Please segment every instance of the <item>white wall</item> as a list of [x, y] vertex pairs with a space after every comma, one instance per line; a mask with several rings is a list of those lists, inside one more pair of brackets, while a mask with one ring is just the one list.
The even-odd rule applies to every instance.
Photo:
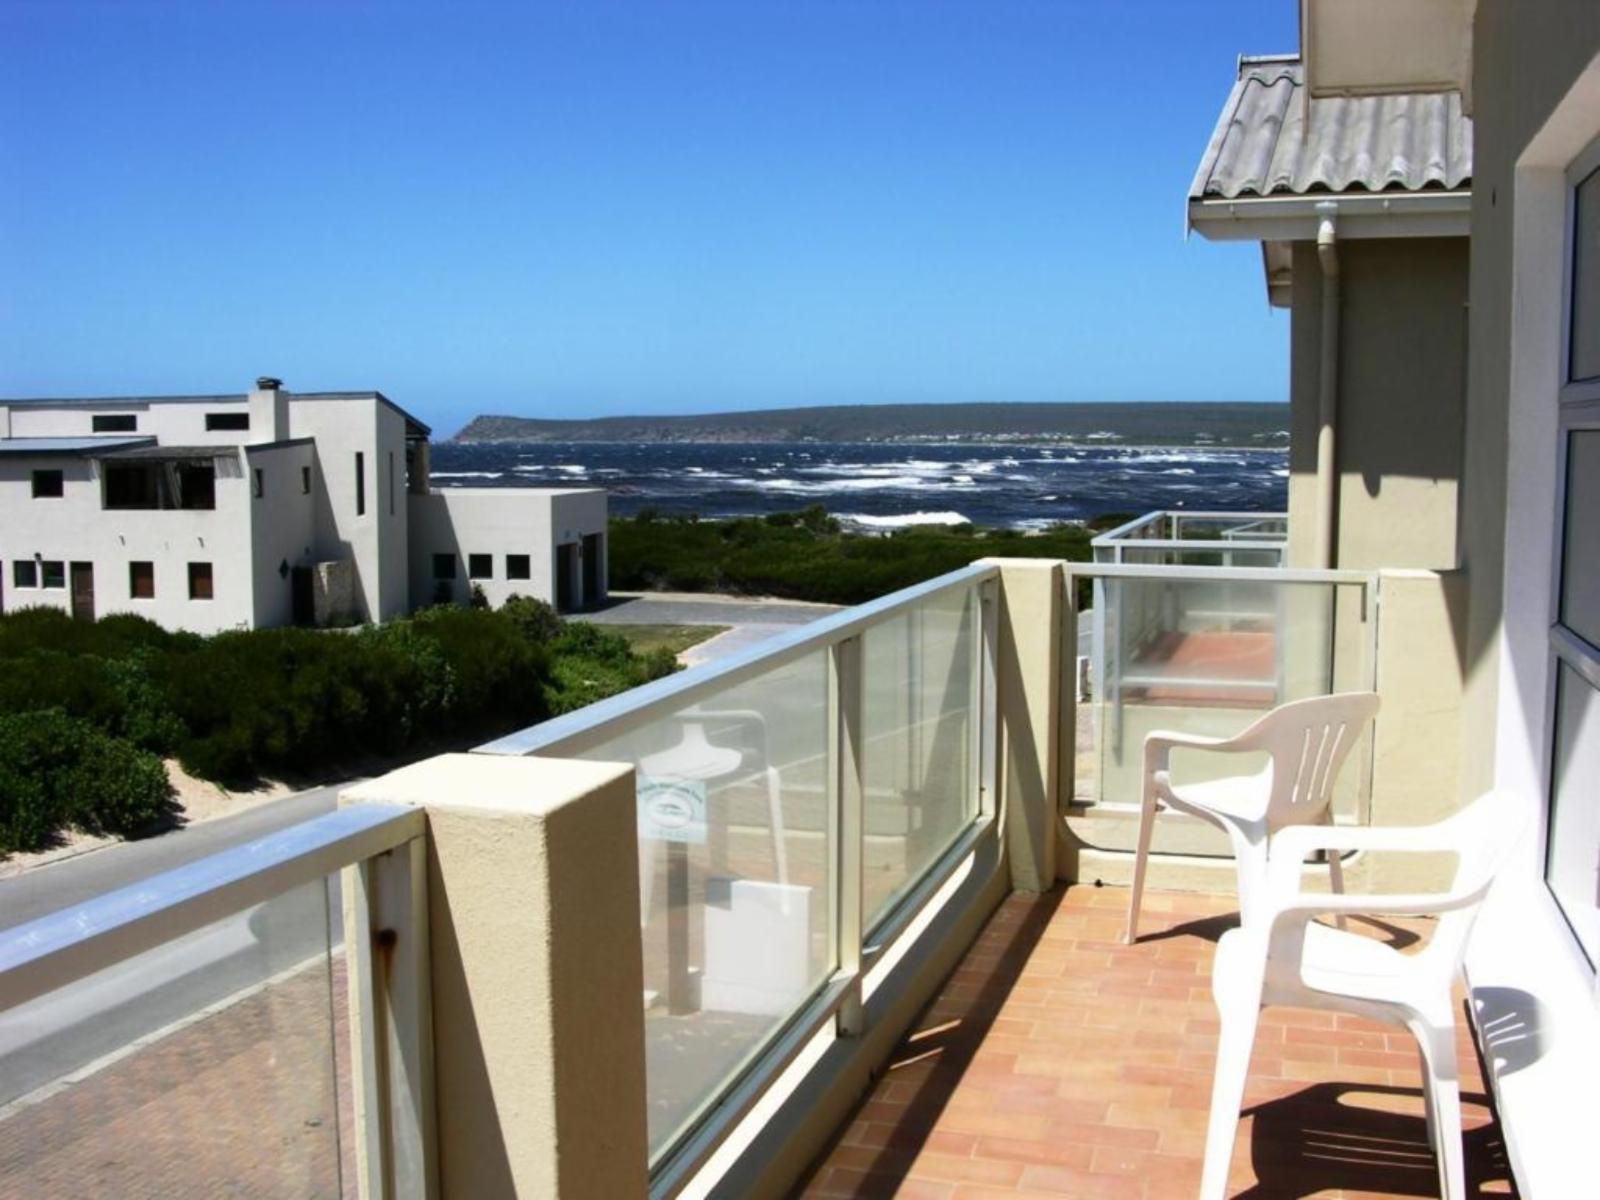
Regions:
[[[324, 400], [297, 398], [290, 407], [290, 435], [295, 438], [310, 437], [316, 440], [315, 531], [314, 555], [320, 560], [352, 559], [355, 572], [355, 592], [360, 616], [367, 621], [385, 616], [381, 595], [380, 545], [387, 500], [379, 485], [378, 410], [382, 407], [375, 398], [335, 399]], [[357, 511], [356, 454], [362, 454], [366, 504], [364, 514]]]
[[[288, 625], [293, 620], [292, 573], [280, 574], [281, 565], [308, 566], [314, 561], [315, 525], [314, 447], [310, 442], [246, 449], [250, 520], [255, 625], [262, 626]], [[303, 492], [302, 467], [313, 467], [312, 492]], [[253, 472], [259, 468], [263, 474], [263, 496], [255, 498]]]
[[[411, 597], [414, 608], [435, 603], [436, 583], [433, 577], [433, 555], [450, 552], [457, 557], [457, 576], [450, 596], [457, 602], [467, 601], [473, 581], [481, 585], [490, 604], [498, 606], [514, 593], [555, 603], [556, 592], [553, 572], [557, 540], [576, 542], [585, 534], [606, 532], [606, 493], [599, 489], [455, 488], [410, 495], [411, 569]], [[523, 554], [529, 555], [531, 578], [524, 580], [506, 578], [506, 555]], [[493, 576], [475, 581], [468, 578], [469, 557], [473, 554], [492, 555]]]
[[[94, 564], [95, 616], [132, 611], [172, 628], [209, 632], [253, 624], [254, 610], [250, 524], [250, 484], [236, 453], [219, 453], [215, 510], [102, 510], [100, 478], [91, 461], [77, 457], [0, 456], [0, 570], [4, 570], [4, 601], [7, 611], [40, 604], [70, 611], [70, 562]], [[36, 557], [64, 562], [68, 586], [58, 589], [16, 589], [13, 562]], [[66, 473], [63, 497], [33, 499], [30, 472], [35, 468], [60, 468]], [[187, 565], [191, 562], [212, 562], [214, 599], [189, 600]], [[134, 600], [130, 595], [129, 562], [147, 560], [154, 564], [155, 598]]]
[[[207, 412], [250, 413], [251, 409], [246, 397], [242, 395], [211, 400], [172, 400], [134, 404], [109, 402], [89, 404], [79, 403], [56, 405], [12, 405], [10, 437], [153, 436], [167, 446], [236, 446], [247, 442], [273, 440], [270, 430], [260, 428], [260, 416], [253, 416], [251, 430], [205, 430]], [[137, 427], [133, 433], [95, 435], [92, 427], [94, 414], [134, 414]]]

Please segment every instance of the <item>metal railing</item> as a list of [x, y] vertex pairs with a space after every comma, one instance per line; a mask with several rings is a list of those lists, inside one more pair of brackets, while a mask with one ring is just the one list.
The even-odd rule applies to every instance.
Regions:
[[[998, 568], [980, 563], [826, 618], [703, 668], [672, 676], [479, 747], [480, 753], [598, 758], [635, 763], [640, 799], [641, 918], [646, 964], [648, 1043], [654, 1027], [692, 1028], [702, 1010], [737, 1015], [749, 1032], [743, 1037], [697, 1042], [700, 1052], [726, 1058], [685, 1085], [664, 1065], [650, 1078], [652, 1193], [671, 1196], [691, 1178], [800, 1052], [831, 1025], [836, 1037], [859, 1036], [864, 1026], [863, 983], [869, 971], [924, 912], [938, 888], [993, 831], [996, 811]], [[663, 794], [691, 834], [650, 827], [651, 806]]]
[[[1378, 579], [1375, 572], [1095, 562], [1067, 564], [1068, 609], [1079, 636], [1078, 657], [1088, 662], [1088, 686], [1076, 699], [1092, 716], [1076, 727], [1076, 800], [1081, 803], [1137, 804], [1138, 749], [1145, 733], [1156, 727], [1220, 735], [1236, 732], [1271, 708], [1288, 701], [1343, 690], [1375, 687]], [[1087, 621], [1079, 622], [1076, 603], [1082, 579], [1090, 581], [1091, 608]], [[1370, 785], [1370, 741], [1359, 794], [1363, 804]]]
[[1287, 560], [1287, 514], [1214, 511], [1160, 510], [1146, 513], [1094, 538], [1091, 543], [1096, 563], [1183, 566], [1282, 567]]
[[[75, 987], [94, 987], [90, 978], [308, 885], [341, 872], [345, 899], [345, 965], [364, 1020], [352, 1021], [353, 1101], [358, 1115], [355, 1166], [365, 1198], [434, 1195], [432, 1056], [422, 810], [404, 807], [371, 805], [347, 807], [0, 932], [0, 1018], [44, 997], [69, 997]], [[273, 980], [267, 979], [193, 1015], [207, 1020]], [[247, 1090], [255, 1080], [241, 1077], [234, 1085]], [[318, 954], [331, 954], [331, 936]]]

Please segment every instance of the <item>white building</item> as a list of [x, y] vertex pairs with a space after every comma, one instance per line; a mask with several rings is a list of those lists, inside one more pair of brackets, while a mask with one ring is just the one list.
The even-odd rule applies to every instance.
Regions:
[[378, 392], [290, 394], [277, 380], [262, 379], [249, 394], [81, 399], [0, 400], [0, 609], [53, 605], [87, 618], [132, 611], [172, 628], [211, 632], [230, 628], [388, 619], [439, 601], [466, 602], [475, 583], [493, 605], [516, 593], [542, 598], [567, 611], [591, 605], [606, 595], [604, 490], [515, 488], [434, 491], [429, 482], [428, 428]]

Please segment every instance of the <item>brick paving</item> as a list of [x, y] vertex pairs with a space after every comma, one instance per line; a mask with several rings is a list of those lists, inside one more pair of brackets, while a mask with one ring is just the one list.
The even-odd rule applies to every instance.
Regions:
[[51, 1097], [0, 1120], [0, 1197], [32, 1200], [58, 1197], [88, 1200], [279, 1200], [354, 1199], [354, 1171], [347, 1168], [341, 1181], [340, 1142], [353, 1154], [343, 957], [319, 961], [137, 1051]]
[[[1010, 896], [899, 1048], [877, 1083], [797, 1193], [806, 1200], [895, 1197], [911, 1200], [1007, 1200], [1072, 1197], [1088, 1200], [1190, 1200], [1199, 1188], [1217, 1030], [1208, 976], [1216, 939], [1236, 921], [1232, 899], [1172, 893], [1146, 895], [1144, 937], [1132, 948], [1120, 944], [1126, 890], [1075, 887], [1045, 896]], [[1271, 1007], [1262, 1016], [1231, 1173], [1230, 1196], [1259, 1200], [1317, 1197], [1437, 1197], [1437, 1171], [1425, 1136], [1417, 1052], [1405, 1030], [1325, 1012]], [[1463, 1017], [1459, 1040], [1469, 1197], [1514, 1195], [1504, 1154]], [[1403, 947], [1426, 935], [1428, 921], [1392, 925], [1351, 924]]]

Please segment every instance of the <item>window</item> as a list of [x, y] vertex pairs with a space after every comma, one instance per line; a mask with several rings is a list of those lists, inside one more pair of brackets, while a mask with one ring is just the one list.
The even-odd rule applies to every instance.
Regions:
[[60, 469], [34, 469], [32, 473], [32, 497], [37, 498], [60, 498], [64, 492], [64, 472]]
[[1566, 287], [1566, 380], [1557, 393], [1558, 465], [1555, 482], [1559, 528], [1552, 584], [1557, 618], [1548, 633], [1553, 706], [1548, 787], [1549, 816], [1545, 879], [1592, 966], [1600, 968], [1600, 804], [1596, 803], [1593, 782], [1600, 765], [1600, 572], [1594, 560], [1600, 545], [1600, 389], [1600, 163], [1600, 142], [1596, 142], [1569, 171], [1570, 256]]
[[457, 570], [456, 555], [449, 553], [435, 553], [433, 557], [433, 577], [437, 580], [454, 580], [457, 576]]
[[205, 415], [205, 427], [207, 431], [248, 431], [250, 427], [249, 412], [210, 412]]
[[62, 561], [43, 560], [40, 564], [42, 575], [42, 587], [49, 589], [61, 589], [65, 587], [65, 567]]
[[262, 467], [253, 468], [254, 494], [256, 498], [264, 498], [264, 475]]
[[471, 554], [468, 558], [468, 574], [471, 579], [493, 578], [492, 559], [492, 554]]
[[38, 587], [38, 571], [36, 563], [32, 560], [18, 560], [13, 563], [13, 583], [16, 588], [24, 588], [29, 589]]
[[209, 600], [214, 598], [212, 564], [208, 562], [190, 562], [188, 566], [188, 576], [189, 598], [193, 600]]
[[523, 580], [531, 579], [531, 560], [529, 555], [510, 554], [506, 556], [506, 579]]
[[134, 561], [129, 563], [129, 581], [130, 597], [137, 599], [153, 599], [155, 595], [154, 568], [151, 561]]
[[364, 464], [364, 453], [358, 451], [355, 455], [356, 505], [356, 515], [364, 515], [366, 507]]
[[96, 433], [112, 433], [135, 432], [137, 428], [137, 418], [135, 414], [93, 414], [92, 419], [92, 431]]
[[210, 461], [166, 462], [144, 460], [131, 462], [106, 462], [103, 468], [103, 507], [108, 510], [144, 510], [167, 509], [209, 510], [215, 508], [215, 464]]
[[301, 467], [301, 486], [302, 494], [309, 495], [312, 489], [312, 468], [308, 465]]

